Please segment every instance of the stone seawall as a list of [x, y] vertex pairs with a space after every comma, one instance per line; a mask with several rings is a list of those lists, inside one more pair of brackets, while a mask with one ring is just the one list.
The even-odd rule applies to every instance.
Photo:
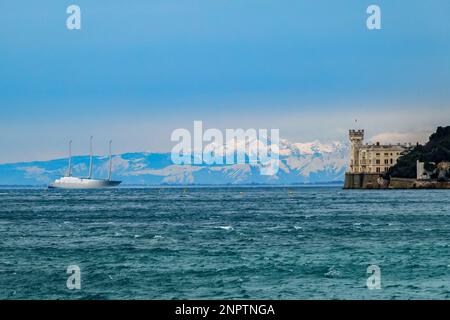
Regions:
[[384, 189], [388, 187], [387, 182], [381, 178], [380, 174], [376, 173], [345, 173], [344, 189]]

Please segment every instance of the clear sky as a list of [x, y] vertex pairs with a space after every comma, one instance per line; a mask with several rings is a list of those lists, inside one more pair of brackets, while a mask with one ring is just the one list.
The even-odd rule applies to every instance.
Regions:
[[[450, 0], [413, 1], [401, 0], [294, 0], [94, 0], [42, 0], [38, 1], [2, 0], [0, 4], [0, 151], [0, 163], [51, 158], [65, 155], [67, 139], [74, 139], [75, 153], [87, 153], [89, 135], [95, 135], [97, 153], [106, 153], [107, 139], [113, 138], [117, 152], [132, 151], [167, 151], [171, 149], [170, 132], [181, 127], [191, 129], [194, 120], [203, 120], [206, 127], [229, 128], [279, 128], [281, 137], [298, 142], [316, 140], [344, 140], [348, 127], [365, 127], [371, 137], [422, 137], [436, 126], [450, 124]], [[369, 31], [366, 27], [366, 8], [371, 4], [380, 5], [382, 14], [382, 30]], [[71, 3], [81, 6], [82, 30], [68, 30], [66, 9]]]

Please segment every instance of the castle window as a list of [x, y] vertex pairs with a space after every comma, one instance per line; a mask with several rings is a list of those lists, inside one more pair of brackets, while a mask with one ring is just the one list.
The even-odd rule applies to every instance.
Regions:
[[380, 173], [381, 172], [380, 167], [377, 167], [376, 170], [377, 173]]
[[378, 158], [376, 161], [376, 164], [380, 164], [380, 160]]
[[390, 164], [389, 163], [388, 159], [385, 159], [384, 163], [386, 164]]
[[390, 164], [393, 164], [393, 159], [391, 158], [390, 160]]

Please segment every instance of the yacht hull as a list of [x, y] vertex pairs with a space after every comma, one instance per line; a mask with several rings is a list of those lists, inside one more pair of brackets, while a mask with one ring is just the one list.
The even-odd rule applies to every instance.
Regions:
[[88, 189], [105, 188], [118, 186], [122, 182], [120, 181], [98, 179], [80, 178], [72, 177], [63, 177], [56, 180], [48, 186], [49, 188], [72, 189]]

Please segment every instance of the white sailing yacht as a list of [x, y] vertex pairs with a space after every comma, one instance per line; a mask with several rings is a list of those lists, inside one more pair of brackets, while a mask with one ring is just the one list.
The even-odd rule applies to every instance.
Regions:
[[71, 149], [72, 141], [69, 141], [69, 166], [67, 175], [56, 180], [47, 187], [52, 188], [79, 189], [87, 189], [100, 188], [113, 187], [119, 185], [122, 181], [116, 181], [112, 180], [112, 158], [111, 147], [112, 141], [109, 141], [109, 172], [108, 179], [92, 179], [92, 173], [93, 157], [92, 144], [93, 138], [91, 135], [90, 140], [90, 153], [89, 174], [87, 178], [79, 177], [72, 177], [72, 156]]

